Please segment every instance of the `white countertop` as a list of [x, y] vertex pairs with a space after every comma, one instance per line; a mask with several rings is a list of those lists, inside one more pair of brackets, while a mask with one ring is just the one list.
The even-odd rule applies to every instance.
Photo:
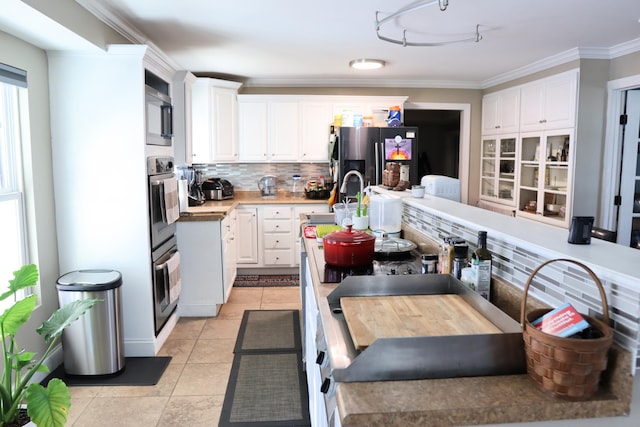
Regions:
[[538, 253], [543, 254], [550, 258], [568, 258], [580, 261], [591, 268], [597, 273], [602, 272], [607, 272], [606, 276], [624, 276], [625, 281], [634, 282], [640, 290], [640, 250], [593, 238], [590, 245], [581, 245], [571, 244], [567, 242], [569, 230], [521, 218], [507, 216], [476, 207], [433, 196], [427, 195], [420, 199], [412, 197], [410, 191], [401, 192], [385, 190], [375, 186], [374, 192], [394, 197], [401, 197], [405, 203], [419, 207], [424, 210], [436, 212], [441, 216], [448, 217], [460, 223], [477, 227], [487, 230], [490, 235], [509, 237], [510, 241], [521, 241], [528, 247], [535, 246]]

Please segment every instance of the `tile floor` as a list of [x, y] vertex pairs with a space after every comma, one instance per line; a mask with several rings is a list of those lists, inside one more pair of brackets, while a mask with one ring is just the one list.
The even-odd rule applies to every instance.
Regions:
[[134, 427], [167, 427], [171, 426], [208, 427], [217, 426], [233, 358], [233, 349], [244, 310], [249, 309], [300, 309], [299, 287], [268, 287], [264, 288], [233, 288], [228, 303], [223, 306], [218, 316], [214, 318], [181, 318], [158, 355], [172, 355], [171, 362], [157, 385], [137, 387], [116, 386], [112, 387], [70, 387], [72, 402], [67, 427], [115, 427], [119, 426]]

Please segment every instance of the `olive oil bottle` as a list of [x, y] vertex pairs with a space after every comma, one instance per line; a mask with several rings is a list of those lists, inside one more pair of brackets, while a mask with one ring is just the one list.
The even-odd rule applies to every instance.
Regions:
[[492, 257], [491, 252], [486, 248], [487, 231], [478, 231], [478, 242], [477, 249], [472, 252], [471, 261], [472, 275], [476, 291], [483, 297], [488, 300], [490, 299], [491, 269], [492, 271]]

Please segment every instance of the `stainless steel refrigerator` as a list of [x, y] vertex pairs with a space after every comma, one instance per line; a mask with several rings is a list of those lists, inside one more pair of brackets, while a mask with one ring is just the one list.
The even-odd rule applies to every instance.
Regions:
[[[332, 152], [333, 166], [338, 170], [334, 175], [338, 177], [337, 185], [339, 190], [346, 173], [351, 170], [358, 170], [364, 176], [364, 186], [371, 185], [378, 185], [382, 183], [382, 173], [387, 162], [394, 162], [410, 165], [409, 174], [411, 184], [418, 184], [419, 179], [418, 166], [418, 127], [379, 128], [375, 127], [340, 127], [333, 137], [335, 144], [330, 151]], [[361, 187], [357, 176], [352, 175], [348, 177], [346, 196], [354, 197]]]

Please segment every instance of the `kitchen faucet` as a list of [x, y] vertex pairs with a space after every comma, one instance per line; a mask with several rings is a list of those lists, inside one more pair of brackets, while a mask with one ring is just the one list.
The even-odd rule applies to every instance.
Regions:
[[359, 171], [355, 170], [349, 170], [345, 175], [343, 179], [342, 185], [340, 189], [340, 192], [346, 194], [347, 190], [347, 181], [348, 177], [352, 175], [356, 175], [358, 178], [360, 182], [360, 192], [362, 195], [364, 188], [364, 179], [362, 175]]

